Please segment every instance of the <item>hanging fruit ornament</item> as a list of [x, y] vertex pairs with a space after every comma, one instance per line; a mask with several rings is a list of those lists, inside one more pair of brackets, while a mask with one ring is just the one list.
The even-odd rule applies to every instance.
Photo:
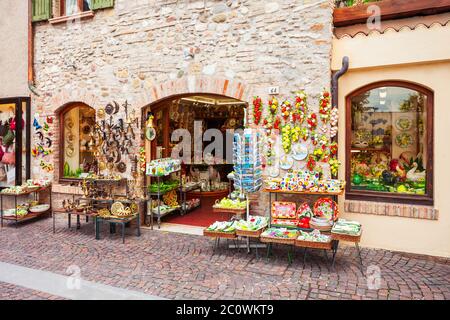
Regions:
[[268, 103], [269, 114], [273, 116], [271, 117], [275, 117], [278, 111], [278, 105], [279, 107], [278, 99], [277, 101], [276, 97], [273, 97]]
[[284, 120], [287, 121], [290, 117], [292, 109], [291, 103], [288, 101], [286, 100], [282, 103], [281, 108], [281, 113]]
[[331, 108], [331, 97], [329, 92], [328, 91], [324, 91], [321, 96], [320, 98], [319, 105], [319, 112], [322, 122], [326, 123], [330, 120]]
[[306, 127], [302, 127], [300, 130], [300, 137], [306, 142], [309, 137], [309, 132], [307, 128]]
[[318, 143], [320, 147], [326, 148], [327, 144], [328, 146], [329, 141], [328, 137], [325, 135], [321, 135], [321, 137], [319, 139]]
[[267, 164], [268, 166], [272, 166], [273, 162], [272, 161], [274, 155], [273, 148], [272, 140], [270, 139], [268, 139], [267, 144], [267, 149], [266, 154]]
[[337, 176], [339, 167], [341, 163], [340, 162], [340, 161], [335, 158], [331, 158], [329, 161], [330, 169], [331, 173], [333, 176]]
[[298, 126], [295, 126], [292, 130], [292, 142], [298, 142], [301, 136], [301, 130], [303, 129]]
[[319, 138], [317, 133], [315, 131], [311, 131], [310, 133], [311, 143], [312, 141], [313, 145], [317, 145], [318, 141]]
[[322, 147], [319, 147], [314, 150], [313, 155], [314, 156], [316, 161], [322, 161], [325, 155], [325, 153]]
[[281, 121], [279, 117], [277, 117], [274, 122], [273, 127], [274, 129], [279, 130], [280, 128]]
[[311, 113], [308, 117], [307, 119], [308, 127], [311, 131], [314, 131], [316, 129], [317, 125], [317, 115], [315, 113]]
[[314, 171], [315, 167], [316, 167], [316, 163], [315, 156], [310, 154], [308, 157], [308, 160], [306, 166], [310, 171]]
[[304, 91], [300, 91], [296, 93], [295, 110], [293, 118], [294, 122], [298, 121], [301, 125], [303, 123], [305, 119], [308, 112], [307, 101], [307, 95]]
[[330, 153], [332, 156], [336, 156], [338, 151], [338, 144], [335, 142], [334, 142], [329, 145]]
[[267, 118], [266, 117], [263, 121], [263, 127], [268, 130], [268, 131], [272, 129], [273, 125], [272, 120]]
[[338, 126], [338, 109], [335, 107], [331, 109], [330, 122], [331, 126], [330, 133], [331, 138], [335, 137], [337, 133], [338, 129], [337, 124]]
[[253, 102], [253, 111], [254, 123], [255, 125], [259, 125], [262, 115], [262, 101], [260, 97], [259, 96], [255, 96]]
[[281, 129], [282, 133], [282, 146], [285, 152], [285, 154], [288, 154], [291, 150], [292, 141], [291, 139], [292, 133], [292, 129], [290, 125], [288, 124], [287, 124]]

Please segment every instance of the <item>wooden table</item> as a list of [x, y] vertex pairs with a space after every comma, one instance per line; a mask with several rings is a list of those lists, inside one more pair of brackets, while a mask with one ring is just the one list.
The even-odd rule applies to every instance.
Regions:
[[141, 234], [140, 229], [140, 215], [139, 213], [132, 216], [120, 218], [121, 217], [108, 217], [98, 216], [98, 214], [95, 218], [95, 230], [96, 230], [95, 234], [96, 240], [100, 240], [100, 226], [101, 222], [105, 222], [109, 224], [110, 224], [110, 233], [115, 233], [115, 225], [117, 224], [121, 225], [122, 237], [122, 242], [125, 243], [125, 226], [132, 221], [135, 220], [137, 221], [137, 225], [136, 227], [137, 231], [137, 235], [139, 238]]

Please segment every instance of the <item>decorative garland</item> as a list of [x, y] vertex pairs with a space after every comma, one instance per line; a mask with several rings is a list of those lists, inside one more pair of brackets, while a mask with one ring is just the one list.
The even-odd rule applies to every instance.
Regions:
[[306, 166], [308, 170], [313, 171], [314, 171], [315, 167], [316, 167], [316, 163], [315, 156], [310, 154], [308, 157], [308, 160]]
[[328, 91], [324, 91], [321, 96], [320, 98], [319, 105], [319, 112], [321, 120], [325, 123], [326, 123], [330, 120], [331, 104], [331, 99], [330, 94]]
[[254, 123], [255, 125], [259, 125], [262, 115], [262, 101], [260, 97], [259, 96], [255, 96], [253, 102], [253, 111]]

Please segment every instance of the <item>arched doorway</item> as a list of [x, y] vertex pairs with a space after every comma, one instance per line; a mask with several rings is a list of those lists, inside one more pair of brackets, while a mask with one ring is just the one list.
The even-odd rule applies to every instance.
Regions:
[[[175, 211], [163, 217], [161, 221], [165, 223], [205, 227], [217, 220], [229, 218], [230, 217], [220, 217], [212, 213], [212, 206], [216, 200], [227, 196], [233, 187], [227, 177], [233, 170], [232, 157], [232, 133], [237, 129], [242, 129], [245, 123], [247, 102], [221, 95], [201, 93], [175, 95], [157, 101], [143, 108], [142, 119], [147, 121], [151, 116], [156, 135], [153, 141], [146, 137], [145, 141], [146, 161], [162, 158], [182, 156], [181, 183], [189, 190], [180, 194], [173, 193], [169, 198], [177, 197], [177, 201], [171, 203], [182, 206], [181, 210]], [[186, 143], [185, 137], [179, 139], [179, 129], [184, 129], [189, 138], [188, 146], [190, 152], [187, 157], [184, 151], [180, 154], [178, 143]], [[150, 188], [155, 182], [148, 177], [145, 184]], [[211, 144], [215, 144], [216, 148], [210, 148]], [[158, 205], [168, 205], [167, 201]], [[179, 177], [172, 177], [172, 179], [179, 179]], [[201, 153], [200, 158], [198, 153], [199, 149]], [[221, 138], [216, 137], [221, 134]]]

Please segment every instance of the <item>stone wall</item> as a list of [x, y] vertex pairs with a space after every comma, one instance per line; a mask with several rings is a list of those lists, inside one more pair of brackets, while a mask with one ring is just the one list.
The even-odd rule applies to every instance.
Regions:
[[[279, 86], [281, 96], [291, 96], [297, 89], [305, 89], [311, 97], [317, 96], [325, 88], [329, 88], [332, 29], [332, 6], [330, 1], [297, 0], [260, 1], [256, 0], [200, 1], [184, 0], [180, 1], [116, 0], [115, 8], [97, 11], [93, 19], [54, 25], [43, 23], [36, 25], [35, 38], [35, 58], [36, 84], [40, 97], [33, 97], [32, 107], [40, 116], [55, 115], [55, 111], [70, 102], [80, 101], [97, 108], [113, 100], [122, 103], [126, 98], [139, 115], [142, 107], [160, 99], [176, 94], [192, 92], [218, 93], [250, 102], [253, 95], [260, 95], [267, 100], [267, 86]], [[55, 161], [55, 173], [58, 169], [59, 145], [55, 140], [54, 153], [47, 161]], [[52, 175], [41, 170], [38, 160], [34, 159], [33, 176]], [[57, 120], [53, 129], [57, 138], [59, 130]], [[311, 100], [310, 104], [314, 107], [318, 102]]]

